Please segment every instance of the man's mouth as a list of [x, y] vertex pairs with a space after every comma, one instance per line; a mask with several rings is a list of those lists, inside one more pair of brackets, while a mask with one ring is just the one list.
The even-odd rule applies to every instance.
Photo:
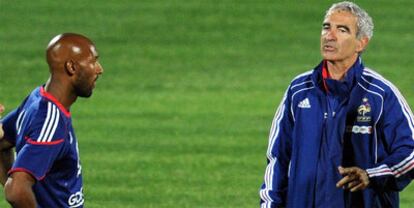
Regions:
[[98, 81], [98, 75], [94, 80], [92, 85], [93, 89], [96, 85], [97, 79]]
[[330, 45], [324, 45], [323, 48], [324, 51], [332, 51], [336, 50], [336, 48]]

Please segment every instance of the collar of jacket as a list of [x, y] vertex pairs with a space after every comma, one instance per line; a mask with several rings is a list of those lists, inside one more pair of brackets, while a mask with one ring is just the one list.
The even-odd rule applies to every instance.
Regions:
[[[362, 74], [364, 67], [361, 57], [358, 58], [348, 71], [346, 72], [344, 80], [339, 81], [328, 78], [324, 80], [322, 73], [323, 66], [326, 61], [324, 60], [321, 61], [318, 66], [315, 67], [312, 76], [313, 81], [317, 86], [317, 88], [327, 94], [337, 95], [342, 96], [349, 96], [349, 94], [353, 88], [359, 80]], [[324, 82], [329, 90], [325, 90]]]

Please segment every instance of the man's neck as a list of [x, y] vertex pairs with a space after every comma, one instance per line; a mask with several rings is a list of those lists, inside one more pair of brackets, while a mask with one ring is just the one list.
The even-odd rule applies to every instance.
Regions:
[[65, 109], [69, 111], [71, 105], [76, 101], [77, 97], [76, 95], [69, 90], [67, 88], [63, 83], [58, 80], [53, 79], [49, 78], [44, 87], [45, 91], [54, 96], [65, 108]]
[[343, 80], [345, 77], [345, 75], [355, 62], [357, 60], [358, 56], [355, 57], [355, 58], [347, 60], [348, 61], [327, 61], [327, 68], [329, 72], [330, 78], [336, 80]]

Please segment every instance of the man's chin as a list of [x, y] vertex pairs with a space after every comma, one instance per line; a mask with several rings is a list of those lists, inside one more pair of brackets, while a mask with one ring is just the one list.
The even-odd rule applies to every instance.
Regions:
[[92, 96], [93, 92], [92, 90], [88, 91], [82, 91], [77, 93], [77, 96], [80, 97], [84, 98], [88, 98]]
[[322, 53], [322, 57], [324, 60], [331, 61], [335, 61], [339, 59], [334, 55], [332, 54]]
[[92, 96], [92, 92], [88, 94], [83, 94], [77, 96], [84, 98], [88, 98]]

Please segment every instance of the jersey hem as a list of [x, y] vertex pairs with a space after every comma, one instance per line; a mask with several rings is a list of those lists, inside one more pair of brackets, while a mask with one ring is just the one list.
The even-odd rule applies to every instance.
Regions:
[[12, 174], [16, 172], [24, 172], [30, 175], [38, 181], [42, 180], [46, 177], [44, 176], [38, 177], [37, 178], [33, 172], [25, 168], [20, 168], [21, 167], [17, 168], [14, 168], [8, 171], [8, 175], [10, 176]]

